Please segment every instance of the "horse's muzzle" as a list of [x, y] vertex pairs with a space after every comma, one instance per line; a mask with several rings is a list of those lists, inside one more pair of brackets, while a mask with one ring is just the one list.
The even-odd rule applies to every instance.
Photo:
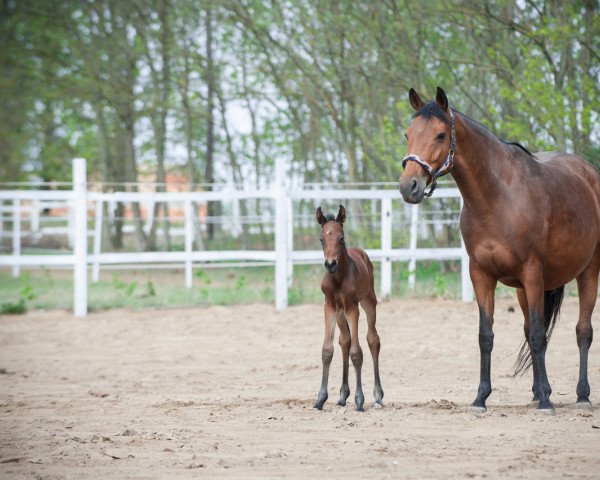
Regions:
[[326, 269], [331, 273], [335, 273], [339, 265], [336, 259], [331, 259], [333, 260], [326, 259], [324, 263]]
[[402, 176], [399, 180], [399, 189], [403, 198], [407, 203], [416, 204], [420, 203], [424, 198], [425, 190], [427, 183], [425, 179], [414, 176], [406, 177]]

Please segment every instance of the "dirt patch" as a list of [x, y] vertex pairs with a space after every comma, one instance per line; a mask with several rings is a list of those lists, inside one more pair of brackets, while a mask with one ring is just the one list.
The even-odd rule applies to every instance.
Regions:
[[[498, 300], [492, 366], [493, 391], [486, 414], [474, 415], [466, 408], [476, 395], [479, 366], [477, 306], [456, 301], [410, 300], [381, 303], [378, 312], [378, 327], [382, 342], [380, 361], [385, 409], [372, 409], [373, 368], [365, 338], [364, 313], [360, 333], [364, 356], [363, 377], [366, 413], [354, 412], [354, 374], [350, 368], [351, 394], [346, 408], [335, 406], [341, 379], [340, 350], [337, 346], [331, 369], [329, 399], [321, 413], [311, 408], [319, 387], [323, 322], [321, 305], [303, 305], [278, 312], [266, 305], [168, 310], [114, 310], [95, 313], [84, 320], [74, 320], [68, 312], [31, 312], [23, 316], [0, 316], [0, 478], [185, 478], [189, 477], [320, 478], [542, 478], [597, 478], [600, 467], [599, 410], [583, 411], [573, 405], [578, 372], [578, 354], [574, 330], [577, 317], [577, 300], [567, 297], [546, 358], [557, 416], [541, 416], [530, 406], [531, 376], [512, 378], [512, 366], [522, 339], [522, 320], [516, 300]], [[593, 345], [590, 355], [591, 401], [600, 405], [600, 347]]]

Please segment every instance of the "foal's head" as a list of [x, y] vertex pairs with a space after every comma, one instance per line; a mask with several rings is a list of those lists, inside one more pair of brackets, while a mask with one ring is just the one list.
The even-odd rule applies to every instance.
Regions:
[[[403, 162], [405, 169], [400, 179], [400, 191], [405, 201], [411, 203], [420, 203], [425, 197], [430, 195], [435, 185], [435, 179], [451, 170], [454, 152], [454, 143], [451, 138], [454, 134], [452, 113], [448, 105], [448, 100], [443, 89], [438, 87], [437, 91], [436, 100], [426, 104], [414, 89], [409, 90], [409, 100], [416, 113], [411, 124], [405, 133], [408, 143], [408, 153]], [[426, 186], [433, 183], [432, 188], [429, 193], [425, 192]]]
[[316, 212], [316, 217], [317, 221], [322, 227], [320, 239], [323, 249], [325, 260], [324, 264], [326, 269], [331, 273], [335, 273], [339, 266], [341, 255], [345, 248], [343, 225], [346, 216], [344, 206], [340, 205], [337, 217], [335, 217], [331, 214], [324, 215], [320, 206]]

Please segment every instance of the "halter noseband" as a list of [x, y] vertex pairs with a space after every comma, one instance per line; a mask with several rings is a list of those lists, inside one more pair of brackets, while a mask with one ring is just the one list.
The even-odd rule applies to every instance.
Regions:
[[428, 174], [432, 180], [430, 191], [424, 193], [424, 197], [430, 197], [437, 186], [437, 179], [451, 171], [453, 167], [453, 162], [456, 143], [454, 116], [453, 110], [449, 108], [451, 120], [451, 136], [449, 153], [444, 161], [437, 171], [434, 171], [430, 164], [415, 154], [409, 154], [402, 160], [402, 166], [404, 169], [408, 161], [413, 161], [420, 165]]

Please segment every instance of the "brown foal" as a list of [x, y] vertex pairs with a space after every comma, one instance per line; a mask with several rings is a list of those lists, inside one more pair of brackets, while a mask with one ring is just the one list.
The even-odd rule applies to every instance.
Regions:
[[418, 203], [431, 194], [437, 178], [451, 172], [463, 197], [460, 227], [470, 261], [470, 273], [479, 309], [480, 381], [477, 396], [471, 407], [477, 411], [485, 411], [485, 402], [491, 391], [490, 369], [493, 338], [494, 293], [497, 282], [516, 288], [519, 303], [524, 315], [525, 344], [517, 363], [520, 367], [528, 366], [529, 355], [533, 368], [533, 393], [539, 409], [549, 413], [554, 411], [550, 398], [551, 390], [546, 370], [545, 356], [549, 337], [561, 304], [565, 284], [576, 278], [579, 294], [580, 310], [576, 333], [580, 356], [579, 380], [576, 391], [578, 403], [589, 407], [588, 352], [593, 336], [591, 317], [596, 302], [600, 264], [600, 176], [591, 164], [576, 155], [550, 152], [532, 154], [520, 145], [501, 141], [479, 123], [450, 108], [445, 92], [438, 87], [436, 100], [426, 104], [413, 88], [409, 93], [409, 101], [417, 113], [407, 131], [409, 155], [403, 161], [405, 170], [400, 180], [400, 191], [407, 202]]
[[357, 411], [364, 411], [364, 395], [362, 390], [361, 373], [363, 355], [358, 338], [359, 302], [366, 314], [368, 327], [367, 340], [372, 356], [374, 368], [374, 407], [382, 408], [383, 392], [380, 381], [378, 363], [380, 348], [380, 340], [376, 328], [376, 309], [377, 301], [374, 286], [373, 266], [365, 251], [354, 247], [347, 248], [345, 244], [343, 226], [346, 216], [344, 207], [340, 205], [337, 218], [331, 214], [323, 215], [320, 206], [316, 212], [316, 220], [322, 227], [320, 240], [322, 244], [325, 260], [324, 264], [327, 271], [322, 279], [321, 288], [325, 296], [324, 308], [325, 332], [322, 354], [323, 371], [321, 385], [314, 408], [321, 410], [328, 397], [327, 389], [330, 365], [333, 357], [333, 344], [336, 322], [340, 330], [339, 341], [343, 357], [343, 373], [339, 399], [337, 405], [344, 406], [350, 393], [348, 382], [349, 356], [352, 361], [356, 376], [356, 384], [355, 402]]

